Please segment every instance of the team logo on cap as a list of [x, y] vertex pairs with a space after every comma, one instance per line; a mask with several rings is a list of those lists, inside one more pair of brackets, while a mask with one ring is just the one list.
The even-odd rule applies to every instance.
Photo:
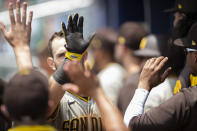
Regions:
[[144, 49], [146, 46], [147, 42], [147, 38], [146, 37], [142, 38], [142, 39], [139, 46], [140, 49]]
[[196, 46], [196, 42], [192, 40], [192, 46]]
[[182, 9], [182, 5], [180, 4], [178, 4], [178, 9]]
[[126, 39], [124, 37], [120, 36], [118, 39], [119, 44], [125, 44], [126, 43]]
[[102, 44], [101, 40], [97, 39], [96, 39], [94, 40], [93, 40], [92, 44], [94, 48], [98, 49], [101, 48]]

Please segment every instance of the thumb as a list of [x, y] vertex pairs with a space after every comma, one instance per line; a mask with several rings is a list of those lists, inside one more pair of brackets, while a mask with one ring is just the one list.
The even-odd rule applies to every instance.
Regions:
[[162, 83], [165, 79], [166, 79], [169, 74], [169, 72], [170, 72], [172, 68], [170, 67], [168, 67], [162, 75], [161, 78]]
[[65, 38], [66, 38], [67, 32], [67, 30], [64, 22], [62, 22], [61, 25], [62, 33], [63, 33]]
[[91, 68], [89, 62], [86, 62], [86, 71], [91, 72]]
[[88, 43], [90, 44], [95, 36], [97, 34], [95, 32], [89, 36], [87, 42]]
[[93, 34], [89, 36], [85, 43], [84, 48], [85, 46], [85, 50], [83, 51], [87, 50], [92, 42], [93, 38], [95, 37], [95, 33], [93, 33]]
[[0, 29], [4, 36], [6, 36], [7, 31], [6, 30], [5, 26], [1, 21], [0, 23]]

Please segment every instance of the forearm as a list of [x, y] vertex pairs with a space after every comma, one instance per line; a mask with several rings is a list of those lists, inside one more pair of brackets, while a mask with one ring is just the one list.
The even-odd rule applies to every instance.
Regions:
[[136, 89], [134, 96], [127, 108], [124, 116], [124, 121], [127, 126], [129, 125], [130, 120], [132, 120], [135, 116], [139, 116], [140, 115], [144, 112], [144, 106], [147, 98], [149, 94], [148, 90], [145, 90], [148, 88], [143, 84], [139, 83], [138, 88], [139, 89]]
[[18, 66], [18, 70], [33, 68], [32, 60], [31, 55], [30, 47], [29, 46], [25, 46], [23, 47], [18, 47], [14, 48], [15, 55], [16, 57], [16, 61]]
[[64, 96], [65, 91], [62, 89], [62, 85], [58, 84], [54, 79], [52, 75], [49, 79], [49, 88], [50, 98], [54, 103], [54, 104], [49, 114], [48, 114], [49, 116], [54, 112], [63, 96]]
[[128, 130], [123, 122], [123, 118], [121, 114], [118, 109], [114, 106], [107, 96], [105, 95], [103, 90], [101, 89], [103, 88], [97, 88], [93, 96], [93, 98], [96, 102], [101, 113], [101, 114], [106, 130], [115, 130], [119, 131], [124, 130]]

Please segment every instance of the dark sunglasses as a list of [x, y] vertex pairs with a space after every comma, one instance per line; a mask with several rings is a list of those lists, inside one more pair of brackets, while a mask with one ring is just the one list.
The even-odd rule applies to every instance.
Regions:
[[189, 53], [191, 53], [197, 51], [196, 49], [186, 48], [185, 47], [184, 51], [186, 55]]

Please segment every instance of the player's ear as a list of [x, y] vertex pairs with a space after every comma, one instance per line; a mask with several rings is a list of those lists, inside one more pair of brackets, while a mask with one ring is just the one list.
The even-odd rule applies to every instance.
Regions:
[[194, 55], [195, 63], [197, 63], [197, 52], [194, 52]]
[[0, 106], [1, 110], [2, 113], [5, 118], [9, 119], [10, 117], [5, 105], [2, 105]]
[[47, 63], [50, 68], [54, 71], [56, 70], [55, 63], [52, 57], [48, 57], [47, 59]]

